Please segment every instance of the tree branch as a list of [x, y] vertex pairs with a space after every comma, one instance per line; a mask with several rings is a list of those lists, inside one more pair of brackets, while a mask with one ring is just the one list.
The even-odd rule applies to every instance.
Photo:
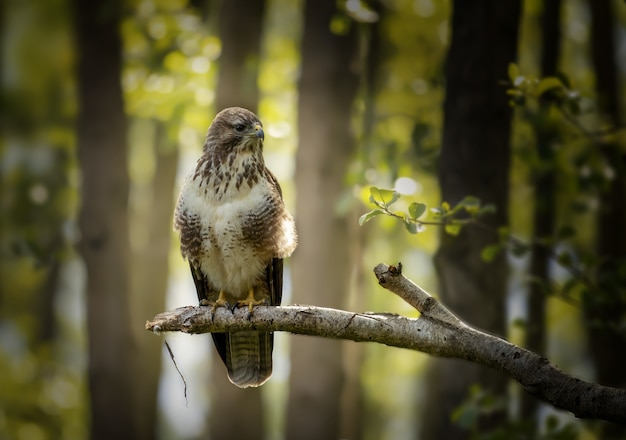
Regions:
[[487, 334], [468, 326], [429, 294], [401, 274], [401, 265], [391, 266], [380, 264], [374, 270], [380, 285], [398, 295], [422, 313], [419, 318], [409, 318], [389, 313], [357, 313], [312, 306], [258, 306], [250, 313], [247, 308], [238, 308], [232, 312], [225, 307], [189, 306], [162, 313], [146, 323], [146, 329], [154, 332], [177, 331], [193, 334], [212, 332], [259, 331], [280, 331], [360, 342], [366, 341], [415, 350], [437, 356], [463, 359], [492, 368], [506, 374], [521, 384], [525, 390], [559, 408], [567, 410], [580, 418], [596, 418], [622, 424], [626, 423], [626, 390], [586, 382], [566, 374], [541, 356], [492, 335]]

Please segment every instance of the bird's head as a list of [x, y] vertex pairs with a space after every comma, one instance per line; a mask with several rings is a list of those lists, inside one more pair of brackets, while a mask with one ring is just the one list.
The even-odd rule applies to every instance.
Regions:
[[208, 130], [206, 141], [204, 147], [204, 151], [211, 150], [226, 155], [233, 153], [239, 153], [247, 151], [252, 152], [256, 151], [261, 152], [264, 138], [264, 133], [262, 125], [257, 116], [252, 112], [246, 109], [239, 107], [231, 107], [223, 110], [217, 114]]

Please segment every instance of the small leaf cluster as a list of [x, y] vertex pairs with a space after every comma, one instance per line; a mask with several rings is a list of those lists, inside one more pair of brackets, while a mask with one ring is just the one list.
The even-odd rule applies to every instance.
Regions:
[[559, 73], [555, 76], [550, 76], [542, 78], [537, 78], [521, 74], [518, 67], [515, 63], [509, 64], [508, 73], [511, 87], [507, 90], [510, 100], [511, 105], [518, 106], [526, 106], [528, 98], [535, 98], [547, 102], [553, 103], [565, 110], [574, 115], [579, 115], [581, 108], [580, 104], [581, 100], [581, 94], [572, 88], [569, 77], [563, 73]]
[[426, 220], [422, 218], [427, 211], [427, 205], [420, 202], [411, 202], [406, 210], [397, 210], [392, 206], [401, 198], [401, 194], [394, 190], [382, 189], [375, 187], [370, 187], [369, 202], [377, 207], [359, 217], [359, 225], [363, 225], [374, 217], [383, 214], [401, 220], [410, 234], [416, 234], [425, 230], [427, 225], [443, 226], [448, 234], [457, 235], [463, 226], [476, 220], [483, 215], [495, 212], [495, 206], [490, 204], [482, 205], [478, 198], [469, 195], [452, 207], [448, 202], [444, 202], [439, 206], [430, 209], [432, 220]]

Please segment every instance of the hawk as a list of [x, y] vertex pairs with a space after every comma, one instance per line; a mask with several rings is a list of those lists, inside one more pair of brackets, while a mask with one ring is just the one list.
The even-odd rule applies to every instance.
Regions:
[[[291, 255], [297, 244], [297, 235], [293, 218], [284, 206], [281, 188], [275, 176], [266, 168], [262, 153], [264, 134], [261, 122], [255, 114], [243, 108], [235, 107], [225, 109], [218, 113], [208, 130], [201, 157], [183, 184], [174, 213], [174, 229], [179, 232], [181, 254], [188, 260], [199, 300], [201, 305], [248, 307], [252, 311], [253, 306], [263, 304], [280, 305], [282, 293], [283, 259]], [[228, 371], [228, 378], [234, 384], [242, 388], [259, 386], [268, 380], [272, 372], [273, 333], [249, 331], [232, 333], [213, 333], [212, 337], [218, 352]]]

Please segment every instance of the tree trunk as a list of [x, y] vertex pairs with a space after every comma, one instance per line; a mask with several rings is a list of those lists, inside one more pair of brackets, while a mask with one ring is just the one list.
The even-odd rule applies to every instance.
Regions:
[[[352, 267], [347, 218], [335, 212], [335, 205], [344, 187], [344, 176], [355, 145], [350, 128], [352, 104], [356, 93], [358, 77], [355, 71], [356, 41], [354, 27], [344, 36], [331, 33], [329, 24], [336, 11], [336, 2], [332, 0], [306, 1], [302, 49], [301, 77], [299, 84], [298, 120], [300, 142], [296, 157], [296, 179], [297, 197], [296, 216], [300, 242], [293, 259], [294, 302], [333, 307], [343, 307]], [[339, 436], [341, 413], [341, 397], [344, 380], [342, 373], [342, 343], [337, 341], [291, 336], [291, 367], [286, 439], [333, 439]]]
[[222, 47], [218, 77], [218, 85], [216, 93], [216, 110], [219, 111], [226, 107], [235, 106], [244, 107], [256, 113], [259, 96], [257, 81], [259, 66], [263, 19], [265, 7], [265, 0], [220, 0], [218, 13], [219, 31]]
[[[379, 70], [383, 64], [385, 54], [391, 48], [384, 46], [383, 27], [384, 15], [388, 10], [381, 0], [375, 0], [368, 5], [378, 14], [378, 21], [365, 25], [361, 25], [364, 29], [366, 49], [365, 58], [361, 60], [362, 70], [361, 74], [363, 109], [363, 114], [360, 127], [361, 135], [359, 152], [363, 168], [371, 166], [371, 150], [377, 147], [374, 131], [378, 117], [378, 110], [376, 104], [376, 97], [381, 90], [382, 76]], [[377, 405], [368, 405], [367, 393], [361, 379], [361, 369], [355, 366], [363, 365], [366, 361], [365, 347], [361, 344], [347, 345], [344, 355], [344, 371], [346, 371], [346, 389], [343, 402], [343, 420], [340, 439], [360, 440], [366, 437], [373, 438], [383, 437], [384, 423], [377, 423], [381, 415]], [[364, 271], [363, 255], [366, 244], [370, 238], [366, 228], [359, 227], [357, 218], [351, 224], [353, 231], [352, 235], [356, 245], [354, 261], [355, 267], [355, 285], [346, 307], [350, 310], [366, 310], [367, 297], [361, 293], [366, 291], [370, 282], [369, 274]]]
[[[553, 237], [555, 225], [555, 174], [556, 166], [553, 152], [557, 138], [556, 127], [551, 123], [550, 114], [551, 103], [542, 101], [540, 105], [539, 114], [535, 123], [536, 149], [539, 163], [539, 167], [533, 171], [536, 178], [534, 182], [535, 204], [533, 219], [534, 228], [533, 237], [540, 239]], [[546, 334], [546, 303], [549, 280], [550, 248], [546, 245], [541, 245], [535, 243], [532, 247], [532, 251], [529, 274], [532, 280], [529, 288], [528, 315], [526, 321], [526, 348], [545, 356]], [[544, 3], [542, 25], [541, 77], [556, 75], [558, 62], [560, 55], [561, 27], [560, 21], [561, 9], [561, 0], [555, 0]], [[521, 397], [521, 417], [525, 420], [535, 418], [538, 402], [536, 398], [524, 392]]]
[[139, 324], [154, 313], [164, 309], [168, 283], [170, 240], [172, 236], [172, 213], [174, 209], [174, 190], [178, 161], [178, 149], [175, 143], [168, 139], [166, 123], [154, 120], [154, 144], [155, 170], [152, 180], [145, 188], [137, 188], [141, 200], [134, 204], [132, 213], [135, 232], [138, 228], [146, 237], [132, 249], [132, 259], [131, 290], [130, 294], [133, 331], [137, 344], [134, 373], [134, 382], [136, 391], [136, 413], [140, 439], [152, 439], [156, 437], [157, 399], [161, 365], [162, 344], [144, 331]]
[[[507, 65], [516, 59], [518, 25], [520, 14], [520, 1], [503, 2], [455, 0], [453, 5], [452, 38], [445, 70], [446, 80], [446, 95], [444, 106], [443, 142], [438, 171], [443, 200], [453, 205], [468, 195], [479, 197], [483, 203], [491, 203], [497, 206], [497, 214], [482, 219], [491, 228], [465, 227], [457, 237], [444, 235], [436, 257], [436, 266], [440, 282], [440, 293], [444, 302], [464, 320], [489, 332], [502, 335], [505, 331], [505, 314], [504, 303], [507, 284], [507, 265], [503, 254], [490, 263], [482, 262], [480, 254], [483, 247], [498, 240], [496, 227], [508, 225], [508, 207], [511, 111], [505, 89], [501, 82], [507, 77]], [[466, 399], [471, 384], [478, 384], [495, 395], [504, 395], [507, 378], [483, 368], [456, 361], [434, 359], [429, 366], [428, 391], [423, 437], [429, 439], [442, 438], [451, 439], [468, 437], [450, 419], [452, 412]], [[504, 413], [500, 412], [480, 425], [489, 426], [497, 419], [501, 421]]]
[[[222, 44], [216, 96], [216, 111], [233, 106], [244, 107], [256, 113], [259, 95], [257, 81], [259, 67], [262, 27], [265, 4], [265, 0], [220, 0], [217, 11], [220, 37]], [[211, 370], [212, 398], [214, 403], [211, 407], [209, 428], [210, 438], [219, 440], [232, 438], [259, 439], [265, 438], [264, 414], [262, 404], [262, 388], [239, 389], [228, 381], [225, 366], [214, 351]], [[245, 414], [245, 424], [241, 419], [241, 414]]]
[[[619, 140], [601, 140], [598, 146], [604, 155], [606, 161], [614, 170], [614, 178], [608, 181], [608, 188], [601, 193], [598, 219], [597, 252], [602, 262], [598, 270], [597, 279], [598, 291], [587, 292], [584, 298], [584, 309], [591, 350], [596, 368], [597, 381], [602, 384], [618, 387], [626, 387], [626, 357], [614, 355], [626, 351], [626, 332], [623, 328], [623, 323], [626, 316], [626, 306], [623, 300], [626, 295], [625, 285], [626, 251], [626, 207], [623, 203], [626, 199], [626, 156], [623, 152], [623, 144], [619, 146]], [[593, 62], [596, 78], [596, 88], [600, 112], [610, 127], [615, 128], [624, 123], [621, 118], [619, 103], [620, 89], [618, 82], [618, 69], [616, 60], [613, 17], [610, 0], [594, 0], [589, 2], [592, 22], [591, 31], [591, 42]], [[625, 438], [626, 430], [623, 426], [606, 424], [602, 430], [602, 439], [612, 439]]]
[[128, 293], [129, 282], [128, 275], [129, 252], [127, 204], [128, 200], [129, 178], [127, 170], [127, 131], [120, 80], [121, 64], [121, 43], [118, 31], [121, 9], [120, 1], [100, 0], [89, 2], [75, 0], [74, 5], [77, 28], [78, 68], [78, 92], [79, 110], [77, 124], [77, 136], [79, 163], [82, 174], [82, 204], [79, 216], [81, 235], [80, 249], [87, 269], [87, 320], [89, 351], [89, 385], [91, 400], [91, 439], [138, 438], [133, 410], [133, 387], [131, 381], [132, 362], [134, 350], [132, 333], [130, 325]]

